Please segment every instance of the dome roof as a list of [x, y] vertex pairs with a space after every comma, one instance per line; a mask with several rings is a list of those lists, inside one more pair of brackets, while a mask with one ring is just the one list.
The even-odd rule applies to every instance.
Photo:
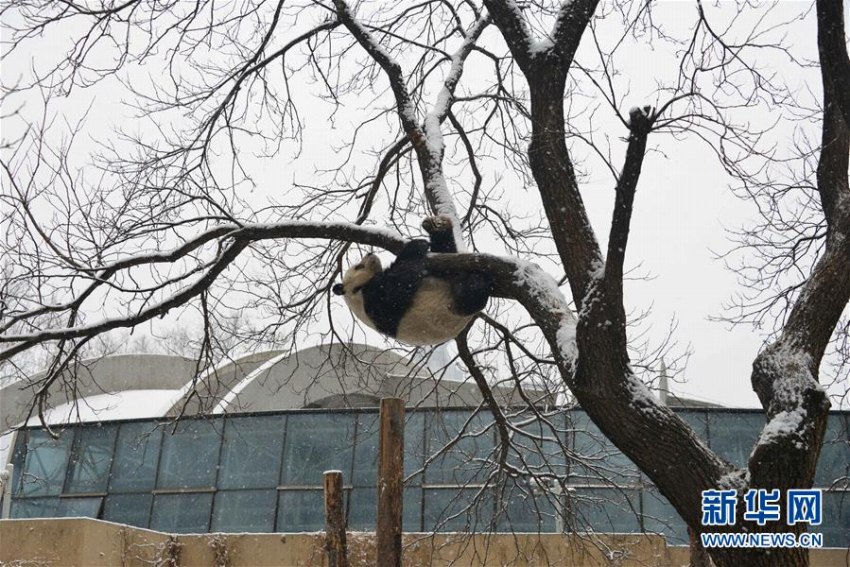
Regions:
[[[313, 346], [297, 351], [267, 351], [224, 360], [196, 374], [196, 361], [184, 357], [156, 354], [122, 354], [81, 362], [75, 368], [75, 389], [68, 388], [60, 379], [50, 386], [49, 393], [50, 410], [46, 413], [47, 423], [56, 424], [201, 414], [257, 412], [304, 408], [375, 407], [381, 397], [401, 397], [411, 406], [467, 406], [480, 404], [480, 394], [474, 382], [436, 377], [423, 361], [416, 365], [396, 352], [362, 344], [353, 343]], [[41, 376], [37, 374], [30, 379], [7, 382], [0, 387], [0, 432], [21, 424], [31, 416], [32, 386]], [[509, 405], [521, 402], [518, 393], [510, 388], [493, 388], [497, 398]]]

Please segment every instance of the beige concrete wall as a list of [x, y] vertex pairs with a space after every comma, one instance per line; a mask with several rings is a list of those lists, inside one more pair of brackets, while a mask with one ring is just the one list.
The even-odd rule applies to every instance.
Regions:
[[[263, 567], [267, 566], [318, 567], [326, 565], [322, 534], [235, 534], [171, 535], [90, 519], [67, 518], [63, 519], [14, 520], [0, 521], [0, 565], [11, 567], [60, 566], [99, 567]], [[591, 567], [676, 567], [688, 564], [688, 549], [680, 547], [667, 547], [661, 536], [629, 534], [601, 534], [581, 537], [552, 534], [508, 534], [492, 536], [456, 534], [404, 534], [404, 564], [411, 566], [461, 566], [484, 565], [525, 567], [538, 566]], [[372, 566], [376, 564], [374, 538], [372, 533], [350, 533], [348, 537], [351, 567]], [[850, 564], [847, 549], [824, 549], [811, 552], [812, 567], [835, 567]]]
[[70, 518], [65, 519], [13, 520], [0, 520], [0, 565], [12, 567], [37, 566], [119, 566], [166, 565], [163, 559], [168, 557], [171, 537], [164, 534], [91, 519]]

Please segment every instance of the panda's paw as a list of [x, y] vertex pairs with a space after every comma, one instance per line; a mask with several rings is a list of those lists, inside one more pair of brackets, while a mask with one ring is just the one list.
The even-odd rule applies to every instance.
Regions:
[[428, 234], [441, 233], [451, 231], [453, 225], [451, 217], [447, 215], [437, 215], [433, 216], [427, 217], [422, 221], [422, 227]]

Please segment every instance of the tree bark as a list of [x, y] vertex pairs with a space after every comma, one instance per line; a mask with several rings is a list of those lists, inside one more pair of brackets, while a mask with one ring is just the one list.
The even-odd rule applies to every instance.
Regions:
[[[842, 11], [827, 0], [818, 0], [819, 38], [825, 85], [825, 135], [819, 186], [831, 231], [825, 252], [803, 290], [779, 339], [756, 358], [751, 381], [770, 419], [780, 418], [755, 447], [748, 465], [749, 478], [706, 447], [687, 424], [655, 400], [631, 370], [625, 328], [626, 320], [622, 294], [622, 268], [633, 201], [650, 127], [642, 127], [640, 117], [632, 111], [626, 164], [618, 184], [607, 259], [603, 259], [584, 208], [565, 141], [563, 102], [566, 80], [574, 51], [563, 46], [577, 44], [587, 24], [595, 2], [574, 3], [576, 12], [558, 22], [569, 21], [569, 43], [563, 37], [564, 27], [556, 27], [556, 43], [548, 49], [531, 49], [532, 38], [520, 12], [507, 3], [491, 0], [486, 3], [529, 84], [532, 137], [527, 154], [580, 317], [576, 335], [579, 356], [574, 368], [559, 359], [562, 375], [583, 408], [604, 434], [644, 471], [697, 535], [701, 532], [701, 491], [713, 488], [736, 488], [741, 496], [748, 487], [781, 488], [810, 488], [823, 437], [829, 404], [817, 381], [819, 363], [830, 336], [850, 296], [850, 273], [846, 266], [850, 251], [850, 194], [847, 190], [847, 145], [844, 137], [846, 126], [839, 111], [846, 94], [835, 87], [846, 80], [844, 36], [824, 14]], [[726, 550], [709, 550], [719, 565], [806, 565], [809, 557], [804, 549]], [[557, 320], [543, 315], [535, 317], [558, 359], [560, 329]], [[796, 428], [773, 435], [789, 415], [800, 417]], [[758, 529], [739, 521], [735, 529]], [[840, 40], [842, 50], [831, 49]]]
[[324, 489], [326, 548], [329, 567], [348, 567], [348, 560], [345, 517], [343, 503], [343, 476], [341, 471], [325, 471], [324, 476]]
[[379, 565], [390, 567], [400, 567], [402, 556], [402, 528], [403, 508], [404, 400], [399, 398], [385, 398], [381, 400], [380, 414], [379, 461], [377, 496], [377, 557]]

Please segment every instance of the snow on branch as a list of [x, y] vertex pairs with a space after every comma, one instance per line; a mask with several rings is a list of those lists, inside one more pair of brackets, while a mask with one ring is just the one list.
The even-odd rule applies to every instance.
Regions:
[[[578, 351], [576, 341], [576, 330], [577, 320], [554, 278], [534, 263], [516, 260], [513, 278], [515, 283], [531, 301], [523, 302], [527, 309], [531, 306], [540, 313], [535, 319], [544, 314], [547, 321], [554, 331], [550, 333], [550, 343], [557, 357], [566, 362], [572, 368], [578, 356]], [[535, 313], [528, 309], [534, 318]]]
[[816, 380], [817, 363], [791, 327], [786, 327], [781, 337], [762, 351], [753, 364], [752, 385], [766, 410], [768, 421], [752, 450], [749, 460], [749, 471], [754, 484], [762, 486], [769, 482], [774, 482], [775, 469], [773, 455], [780, 455], [783, 460], [795, 454], [803, 454], [821, 443], [823, 430], [819, 432], [818, 419], [829, 407], [829, 401], [823, 388]]
[[485, 0], [485, 4], [499, 27], [515, 60], [526, 75], [531, 72], [534, 64], [543, 61], [554, 62], [563, 72], [569, 68], [582, 36], [598, 4], [598, 0], [565, 0], [561, 4], [555, 24], [548, 37], [536, 39], [526, 22], [521, 9], [514, 0]]
[[481, 14], [464, 34], [462, 44], [449, 58], [451, 66], [431, 111], [426, 114], [424, 121], [420, 124], [399, 63], [386, 51], [363, 24], [357, 20], [344, 0], [334, 0], [339, 18], [356, 40], [386, 74], [396, 101], [397, 110], [404, 130], [411, 141], [416, 152], [425, 190], [425, 195], [434, 214], [448, 215], [453, 221], [455, 241], [459, 250], [464, 250], [458, 213], [443, 172], [442, 163], [444, 148], [441, 126], [448, 116], [454, 97], [455, 90], [463, 72], [465, 62], [483, 31], [490, 24], [490, 15]]
[[346, 2], [342, 0], [333, 0], [340, 20], [363, 48], [383, 70], [389, 79], [391, 88], [395, 97], [400, 119], [406, 133], [416, 142], [417, 137], [421, 139], [422, 133], [417, 123], [415, 108], [405, 84], [400, 65], [372, 36], [366, 28], [355, 18]]
[[553, 40], [551, 50], [560, 60], [562, 65], [566, 68], [570, 66], [584, 31], [588, 25], [598, 3], [598, 0], [566, 0], [562, 5], [552, 33]]
[[512, 282], [515, 287], [515, 295], [540, 327], [546, 337], [555, 358], [560, 361], [562, 368], [574, 369], [578, 356], [576, 337], [577, 320], [554, 278], [534, 263], [515, 260], [512, 275]]
[[[426, 117], [424, 126], [429, 138], [433, 129], [445, 120], [453, 100], [454, 92], [463, 72], [465, 61], [481, 34], [491, 21], [489, 15], [484, 15], [477, 20], [467, 32], [463, 44], [451, 57], [451, 67], [433, 109]], [[441, 145], [438, 151], [442, 152]]]
[[454, 238], [459, 250], [463, 249], [459, 218], [442, 170], [442, 163], [444, 152], [444, 146], [441, 126], [447, 117], [454, 98], [454, 93], [463, 72], [465, 60], [483, 31], [490, 23], [489, 15], [482, 15], [467, 32], [463, 44], [451, 57], [451, 67], [432, 109], [425, 117], [423, 127], [429, 160], [429, 174], [425, 180], [426, 195], [432, 208], [436, 213], [450, 216], [453, 220]]
[[[790, 411], [781, 411], [770, 420], [763, 429], [756, 446], [762, 446], [778, 442], [794, 436], [805, 420], [807, 412], [804, 408], [800, 407]], [[795, 441], [797, 448], [803, 448], [800, 444], [802, 440]]]
[[656, 117], [651, 106], [646, 106], [642, 109], [634, 108], [630, 110], [629, 135], [625, 161], [615, 189], [615, 202], [612, 217], [606, 261], [605, 276], [611, 289], [615, 290], [619, 300], [622, 294], [623, 269], [635, 196], [646, 150], [647, 139]]
[[523, 71], [527, 73], [534, 55], [531, 48], [534, 42], [532, 35], [519, 8], [514, 0], [484, 0], [485, 5], [499, 28], [514, 58]]

